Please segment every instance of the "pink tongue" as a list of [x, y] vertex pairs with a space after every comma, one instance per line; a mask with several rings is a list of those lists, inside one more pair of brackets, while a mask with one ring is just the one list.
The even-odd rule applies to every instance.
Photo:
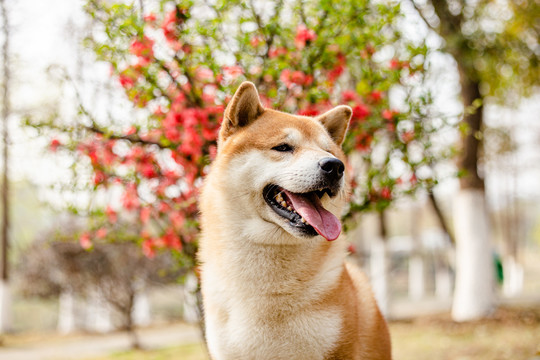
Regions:
[[333, 241], [340, 235], [341, 229], [341, 224], [337, 217], [325, 209], [323, 207], [319, 198], [315, 193], [301, 194], [297, 194], [284, 190], [286, 194], [292, 202], [294, 208], [318, 233], [329, 241]]

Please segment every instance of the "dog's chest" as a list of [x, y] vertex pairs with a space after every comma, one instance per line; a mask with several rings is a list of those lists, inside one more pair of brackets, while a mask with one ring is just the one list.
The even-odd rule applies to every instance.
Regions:
[[[228, 286], [224, 278], [213, 272], [214, 277], [207, 273], [207, 280], [211, 280], [213, 291], [209, 294], [222, 310], [221, 316], [213, 318], [209, 313], [207, 319], [207, 335], [210, 346], [215, 348], [217, 353], [224, 355], [220, 359], [321, 359], [332, 350], [339, 339], [339, 335], [342, 329], [342, 312], [332, 304], [314, 307], [320, 297], [320, 293], [327, 287], [317, 283], [310, 283], [300, 292], [293, 280], [286, 280], [280, 276], [273, 279], [262, 276], [267, 280], [257, 279], [257, 285], [253, 284], [254, 272], [260, 275], [267, 272], [262, 265], [257, 271], [251, 269], [249, 277], [246, 272], [244, 278], [233, 286]], [[282, 291], [272, 294], [268, 293], [269, 287]], [[335, 283], [335, 274], [324, 282]]]
[[231, 352], [228, 358], [243, 359], [297, 359], [300, 353], [303, 359], [320, 359], [331, 350], [338, 339], [342, 324], [341, 315], [337, 309], [331, 309], [302, 311], [293, 314], [276, 311], [263, 315], [260, 311], [255, 312], [245, 307], [232, 310], [222, 333], [227, 342], [224, 348]]

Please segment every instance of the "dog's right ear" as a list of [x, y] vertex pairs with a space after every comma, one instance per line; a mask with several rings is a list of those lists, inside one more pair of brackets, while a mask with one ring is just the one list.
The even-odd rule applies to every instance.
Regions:
[[246, 126], [252, 122], [262, 114], [265, 108], [261, 104], [257, 90], [254, 84], [246, 81], [241, 84], [226, 108], [222, 125], [220, 131], [220, 140], [224, 140], [240, 128]]

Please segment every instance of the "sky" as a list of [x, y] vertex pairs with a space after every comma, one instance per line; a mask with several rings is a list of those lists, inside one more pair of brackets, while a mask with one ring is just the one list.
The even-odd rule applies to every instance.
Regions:
[[[52, 65], [60, 65], [73, 72], [76, 66], [77, 50], [78, 43], [69, 32], [68, 23], [80, 25], [86, 21], [81, 9], [84, 1], [78, 0], [18, 0], [8, 2], [8, 10], [11, 16], [12, 36], [11, 42], [13, 77], [12, 107], [16, 111], [45, 108], [50, 104], [65, 101], [65, 94], [56, 86], [47, 70]], [[539, 97], [528, 101], [519, 109], [504, 109], [493, 107], [486, 110], [488, 124], [510, 126], [516, 139], [521, 146], [513, 163], [518, 165], [514, 170], [519, 172], [517, 186], [520, 197], [527, 198], [540, 198], [540, 127], [539, 123], [540, 105]], [[66, 168], [70, 163], [69, 159], [56, 156], [45, 156], [41, 150], [50, 140], [32, 137], [32, 131], [20, 130], [20, 115], [16, 114], [11, 118], [12, 146], [11, 176], [13, 180], [28, 179], [42, 186], [50, 185], [70, 175]], [[442, 71], [437, 79], [440, 107], [452, 111], [456, 111], [456, 101], [455, 96], [457, 80], [456, 74], [451, 71]], [[501, 204], [497, 196], [505, 189], [504, 180], [509, 175], [507, 170], [492, 168], [492, 176], [487, 180], [488, 191], [493, 205]], [[458, 190], [458, 181], [452, 180], [440, 187], [437, 191], [447, 197]], [[434, 66], [445, 67], [452, 66], [451, 61], [442, 57], [434, 60]], [[422, 34], [421, 26], [416, 18], [417, 23], [409, 25], [411, 33]], [[438, 39], [432, 38], [431, 43], [437, 43]]]
[[70, 67], [74, 66], [74, 54], [75, 46], [66, 35], [66, 26], [69, 20], [75, 22], [83, 20], [81, 8], [83, 2], [76, 0], [18, 0], [8, 2], [12, 32], [11, 42], [12, 88], [11, 100], [12, 108], [16, 114], [11, 119], [12, 146], [11, 151], [11, 171], [12, 179], [16, 180], [26, 178], [39, 184], [48, 184], [63, 176], [62, 168], [57, 159], [42, 156], [40, 148], [47, 144], [48, 139], [28, 139], [32, 132], [20, 130], [20, 112], [43, 108], [52, 103], [59, 101], [62, 92], [52, 84], [47, 69], [54, 64]]

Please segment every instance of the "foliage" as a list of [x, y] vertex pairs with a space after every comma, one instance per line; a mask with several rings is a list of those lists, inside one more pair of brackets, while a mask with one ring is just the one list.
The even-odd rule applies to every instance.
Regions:
[[486, 0], [473, 2], [461, 0], [457, 1], [412, 1], [415, 6], [428, 25], [445, 40], [443, 50], [449, 52], [456, 60], [464, 77], [475, 83], [479, 83], [482, 97], [490, 97], [505, 104], [517, 103], [521, 97], [530, 95], [540, 84], [540, 51], [539, 47], [540, 35], [540, 25], [538, 21], [540, 10], [540, 3], [535, 0], [505, 1]]
[[[98, 295], [120, 315], [126, 330], [131, 334], [133, 347], [139, 347], [138, 339], [134, 331], [133, 311], [137, 294], [154, 285], [172, 283], [185, 273], [185, 269], [180, 269], [170, 253], [162, 253], [152, 259], [143, 255], [130, 234], [117, 232], [105, 234], [103, 230], [98, 231], [98, 235], [101, 239], [90, 243], [88, 233], [81, 233], [77, 226], [71, 224], [60, 231], [47, 233], [31, 245], [23, 254], [18, 264], [16, 273], [19, 289], [25, 296], [38, 296], [44, 298], [55, 297], [66, 291], [82, 298], [89, 298]], [[81, 240], [80, 244], [72, 240], [78, 236]]]
[[[111, 76], [143, 117], [126, 126], [109, 117], [99, 118], [81, 102], [79, 119], [76, 126], [64, 127], [55, 122], [37, 125], [38, 129], [52, 131], [51, 151], [73, 153], [92, 168], [91, 180], [85, 172], [87, 186], [102, 191], [123, 193], [118, 201], [107, 204], [104, 210], [93, 208], [93, 218], [102, 217], [111, 225], [121, 217], [142, 225], [140, 236], [144, 253], [153, 258], [157, 250], [165, 248], [175, 251], [186, 266], [193, 266], [197, 245], [197, 192], [216, 152], [216, 138], [224, 107], [237, 86], [244, 80], [255, 82], [265, 106], [308, 116], [317, 115], [338, 104], [349, 104], [353, 109], [353, 116], [344, 149], [351, 156], [353, 192], [345, 219], [352, 225], [355, 213], [368, 210], [383, 210], [397, 197], [414, 193], [420, 188], [431, 189], [438, 180], [435, 168], [438, 162], [452, 155], [452, 149], [437, 141], [437, 133], [449, 124], [430, 108], [431, 96], [422, 86], [426, 75], [428, 46], [407, 41], [396, 25], [402, 16], [398, 5], [367, 0], [288, 2], [278, 0], [261, 3], [238, 1], [196, 2], [186, 1], [163, 1], [143, 14], [136, 6], [120, 2], [89, 0], [84, 8], [94, 21], [92, 35], [86, 39], [86, 46], [92, 49], [99, 60], [111, 64]], [[98, 233], [94, 232], [82, 240], [89, 242]], [[390, 92], [397, 94], [398, 101], [391, 101]], [[96, 229], [105, 225], [96, 220]]]

